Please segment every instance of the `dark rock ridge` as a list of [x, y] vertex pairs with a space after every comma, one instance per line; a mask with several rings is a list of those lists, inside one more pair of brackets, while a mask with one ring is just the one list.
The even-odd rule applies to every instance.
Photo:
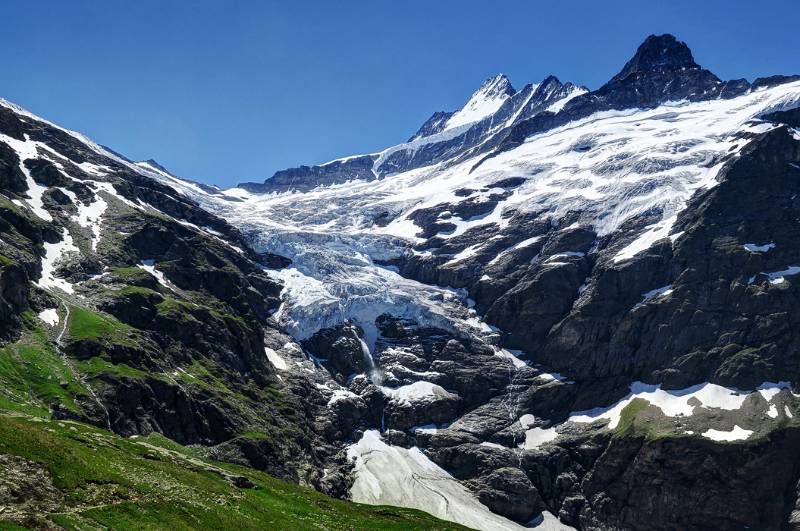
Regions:
[[449, 119], [455, 114], [455, 111], [448, 112], [444, 111], [437, 111], [428, 119], [412, 137], [407, 140], [408, 143], [412, 142], [416, 139], [426, 137], [441, 132]]
[[364, 155], [347, 159], [334, 161], [318, 166], [302, 166], [279, 171], [263, 183], [257, 183], [249, 182], [241, 183], [237, 186], [254, 193], [284, 192], [293, 190], [300, 191], [308, 190], [318, 186], [325, 186], [343, 183], [352, 180], [361, 180], [370, 181], [380, 177], [373, 172], [373, 164], [377, 157], [376, 155]]
[[661, 36], [651, 35], [640, 45], [635, 54], [625, 65], [621, 71], [609, 81], [609, 84], [621, 82], [632, 76], [643, 76], [655, 73], [672, 73], [686, 71], [701, 70], [700, 66], [696, 63], [688, 46], [671, 35], [666, 34]]
[[[474, 92], [467, 105], [474, 101], [478, 101], [490, 99], [499, 99], [510, 98], [516, 95], [517, 93], [507, 76], [500, 74], [489, 78]], [[459, 111], [447, 112], [438, 111], [434, 113], [408, 141], [410, 143], [417, 139], [427, 137], [444, 131], [447, 125], [448, 120], [454, 116]]]
[[407, 148], [402, 145], [393, 148], [376, 170], [381, 174], [391, 174], [442, 162], [455, 163], [488, 151], [504, 136], [502, 132], [510, 129], [515, 124], [544, 111], [552, 105], [576, 91], [586, 90], [569, 83], [563, 83], [553, 76], [549, 76], [537, 85], [528, 84], [521, 90], [510, 95], [498, 110], [451, 137], [445, 134], [440, 140], [434, 135], [421, 136], [417, 135]]
[[[138, 167], [147, 170], [155, 170], [164, 174], [174, 179], [180, 179], [153, 158], [135, 163]], [[188, 182], [197, 187], [210, 194], [215, 195], [220, 193], [221, 189], [216, 186], [203, 183], [184, 178], [180, 178], [181, 181]], [[126, 161], [133, 162], [125, 157], [114, 152], [108, 148], [103, 148], [107, 150]]]

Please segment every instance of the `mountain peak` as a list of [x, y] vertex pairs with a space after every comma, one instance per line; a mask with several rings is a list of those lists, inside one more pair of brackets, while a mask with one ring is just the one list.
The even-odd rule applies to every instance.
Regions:
[[447, 129], [475, 122], [497, 111], [507, 99], [513, 96], [516, 92], [506, 75], [498, 74], [485, 80], [478, 90], [474, 92], [466, 104], [449, 119], [444, 128]]
[[628, 61], [620, 72], [609, 82], [620, 81], [635, 73], [672, 71], [686, 69], [700, 69], [699, 65], [695, 62], [691, 51], [687, 45], [670, 34], [664, 34], [659, 36], [651, 35], [640, 45], [632, 58]]
[[501, 73], [486, 79], [479, 89], [473, 94], [473, 98], [480, 96], [488, 97], [505, 95], [510, 96], [516, 92], [507, 76]]
[[555, 75], [549, 75], [541, 81], [536, 87], [536, 90], [541, 93], [551, 94], [556, 91], [561, 89], [564, 85]]

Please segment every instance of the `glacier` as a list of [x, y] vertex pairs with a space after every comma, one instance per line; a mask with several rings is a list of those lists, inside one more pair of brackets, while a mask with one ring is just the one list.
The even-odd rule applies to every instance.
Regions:
[[[173, 187], [240, 228], [257, 251], [284, 255], [293, 261], [291, 268], [271, 273], [286, 283], [280, 315], [283, 324], [300, 340], [320, 330], [349, 320], [367, 329], [382, 312], [414, 319], [418, 322], [494, 341], [496, 333], [475, 316], [464, 291], [429, 285], [405, 278], [383, 263], [400, 257], [422, 239], [411, 215], [420, 209], [442, 204], [456, 205], [465, 199], [456, 194], [462, 188], [484, 189], [483, 196], [491, 193], [493, 183], [509, 177], [524, 177], [526, 181], [483, 217], [455, 220], [456, 230], [437, 236], [442, 239], [454, 238], [475, 227], [493, 224], [500, 230], [509, 225], [509, 211], [546, 211], [555, 222], [571, 212], [580, 212], [580, 223], [593, 227], [599, 235], [612, 233], [630, 218], [651, 211], [661, 212], [661, 220], [643, 229], [614, 259], [623, 261], [669, 235], [677, 215], [697, 190], [713, 187], [720, 166], [746, 144], [748, 135], [766, 131], [773, 126], [758, 119], [762, 114], [800, 106], [800, 81], [752, 92], [737, 98], [694, 102], [678, 101], [643, 110], [605, 111], [534, 136], [519, 146], [482, 162], [479, 157], [452, 164], [444, 162], [371, 181], [354, 181], [297, 192], [254, 194], [238, 188], [214, 194], [189, 183], [143, 168], [139, 170]], [[374, 221], [387, 212], [391, 221], [381, 226]]]

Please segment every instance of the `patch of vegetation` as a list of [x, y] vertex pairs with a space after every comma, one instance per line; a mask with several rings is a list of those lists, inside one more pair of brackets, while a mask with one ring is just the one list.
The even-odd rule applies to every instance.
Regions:
[[111, 269], [110, 274], [115, 277], [125, 280], [140, 279], [148, 279], [151, 275], [145, 270], [137, 266], [128, 266], [126, 267], [119, 267]]
[[25, 209], [21, 208], [6, 197], [4, 196], [0, 196], [0, 209], [10, 211], [16, 215], [22, 217], [27, 218], [31, 218], [30, 214]]
[[[67, 529], [109, 528], [114, 529], [347, 529], [404, 530], [409, 529], [465, 529], [457, 525], [444, 522], [422, 512], [399, 508], [361, 505], [327, 497], [310, 489], [278, 480], [258, 471], [236, 465], [207, 462], [195, 456], [192, 451], [159, 436], [126, 439], [103, 430], [78, 423], [2, 415], [0, 419], [0, 453], [20, 456], [42, 465], [64, 497], [57, 510], [10, 519], [9, 513], [0, 514], [0, 528], [13, 529], [15, 525], [33, 521], [40, 527], [57, 525]], [[236, 476], [247, 477], [253, 488], [237, 488], [232, 480]]]
[[[251, 413], [253, 402], [253, 398], [247, 396], [238, 390], [233, 388], [221, 377], [224, 370], [211, 360], [204, 359], [202, 360], [194, 359], [191, 364], [176, 371], [173, 376], [189, 387], [195, 386], [228, 402], [230, 406], [239, 410], [246, 416], [255, 418]], [[264, 396], [260, 401], [262, 405], [267, 402], [272, 402], [282, 400], [284, 395], [268, 395], [259, 393], [259, 397]]]
[[203, 361], [195, 359], [192, 363], [178, 372], [178, 377], [187, 384], [192, 385], [196, 385], [208, 390], [226, 395], [235, 395], [235, 393], [226, 385], [224, 381], [215, 374], [215, 367], [212, 361]]
[[11, 531], [26, 530], [26, 528], [13, 522], [5, 521], [0, 520], [0, 531]]
[[109, 316], [105, 316], [93, 311], [83, 308], [75, 307], [71, 309], [68, 330], [71, 339], [76, 341], [87, 340], [105, 340], [111, 342], [116, 342], [129, 343], [132, 329], [128, 326]]
[[250, 431], [246, 431], [239, 434], [238, 436], [244, 438], [252, 440], [268, 440], [269, 436], [266, 432], [254, 431]]
[[[80, 408], [75, 401], [75, 397], [87, 394], [83, 384], [78, 381], [65, 361], [48, 342], [45, 332], [39, 327], [25, 329], [19, 341], [0, 348], [0, 409], [23, 412], [29, 414], [43, 416], [49, 415], [50, 406], [58, 404], [74, 412], [79, 412]], [[26, 326], [30, 327], [29, 319], [24, 319]]]
[[123, 363], [114, 364], [104, 355], [93, 357], [85, 361], [76, 362], [81, 373], [91, 376], [96, 376], [100, 374], [107, 374], [119, 377], [126, 377], [138, 379], [144, 379], [148, 374], [141, 370], [129, 366]]
[[181, 322], [199, 324], [199, 321], [190, 313], [195, 310], [195, 305], [169, 297], [165, 297], [163, 301], [156, 305], [158, 313], [171, 320]]
[[133, 285], [128, 285], [115, 291], [114, 293], [120, 295], [124, 295], [139, 294], [158, 299], [162, 298], [162, 295], [156, 291], [149, 288]]
[[647, 400], [640, 398], [635, 398], [621, 411], [620, 420], [615, 430], [615, 434], [619, 436], [625, 436], [632, 435], [638, 432], [637, 418], [641, 412], [647, 410], [650, 404]]
[[235, 328], [237, 327], [246, 330], [250, 328], [250, 325], [241, 317], [230, 312], [209, 307], [210, 313], [226, 324], [229, 328]]

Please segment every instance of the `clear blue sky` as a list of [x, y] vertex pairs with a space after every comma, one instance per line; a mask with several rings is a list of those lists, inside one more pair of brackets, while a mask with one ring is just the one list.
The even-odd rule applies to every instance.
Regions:
[[457, 109], [487, 76], [505, 72], [517, 88], [551, 75], [595, 88], [617, 72], [647, 34], [671, 32], [690, 45], [698, 62], [724, 78], [753, 77], [778, 73], [800, 73], [800, 0], [724, 1], [571, 1], [507, 0], [500, 2], [458, 0], [337, 1], [56, 1], [6, 0], [2, 6], [0, 95], [68, 128], [75, 129], [135, 159], [154, 158], [179, 175], [225, 186], [244, 180], [262, 180], [283, 167], [323, 162], [340, 156], [377, 150], [408, 138], [433, 111]]

